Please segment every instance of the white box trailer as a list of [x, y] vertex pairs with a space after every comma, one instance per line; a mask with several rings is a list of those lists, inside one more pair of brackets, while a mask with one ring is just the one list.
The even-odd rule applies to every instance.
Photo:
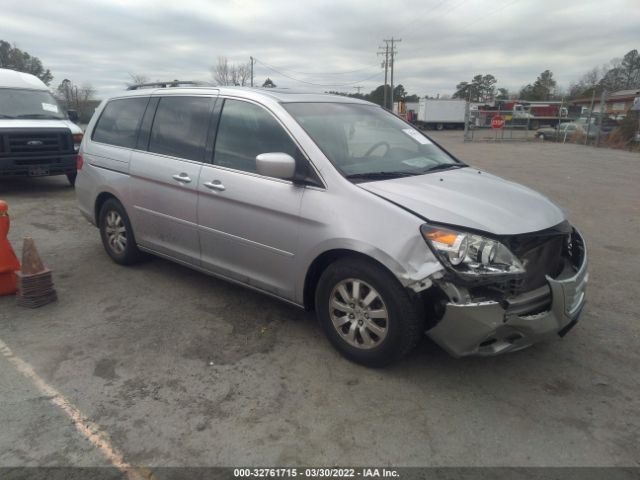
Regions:
[[417, 121], [418, 125], [428, 128], [434, 128], [438, 130], [442, 130], [448, 128], [464, 128], [466, 101], [454, 99], [421, 99], [418, 106], [417, 115]]

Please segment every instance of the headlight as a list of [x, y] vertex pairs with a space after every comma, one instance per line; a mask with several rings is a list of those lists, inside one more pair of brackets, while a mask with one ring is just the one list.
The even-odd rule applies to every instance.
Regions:
[[442, 261], [450, 266], [459, 273], [476, 276], [481, 275], [510, 274], [524, 273], [524, 268], [521, 263], [511, 252], [508, 248], [498, 241], [478, 235], [424, 224], [420, 229], [423, 236]]

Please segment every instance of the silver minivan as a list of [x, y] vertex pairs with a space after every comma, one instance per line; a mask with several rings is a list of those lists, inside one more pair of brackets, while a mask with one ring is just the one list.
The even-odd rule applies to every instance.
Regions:
[[464, 164], [411, 125], [377, 105], [347, 97], [239, 87], [176, 87], [135, 89], [104, 101], [91, 119], [79, 153], [76, 190], [81, 211], [88, 220], [98, 226], [106, 252], [117, 264], [131, 264], [151, 253], [265, 293], [304, 308], [314, 310], [330, 342], [348, 359], [369, 366], [383, 366], [409, 353], [425, 333], [454, 356], [489, 355], [518, 350], [552, 336], [563, 336], [575, 325], [586, 301], [587, 253], [584, 240], [557, 205], [535, 191]]

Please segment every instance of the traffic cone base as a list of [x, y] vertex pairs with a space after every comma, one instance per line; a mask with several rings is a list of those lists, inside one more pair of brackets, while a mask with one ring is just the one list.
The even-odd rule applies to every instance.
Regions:
[[16, 293], [17, 289], [17, 283], [16, 274], [13, 272], [5, 272], [0, 274], [0, 296], [7, 295], [11, 295]]
[[38, 253], [33, 238], [26, 236], [24, 239], [22, 257], [22, 270], [17, 273], [17, 304], [24, 307], [35, 308], [42, 306], [57, 300], [57, 296], [53, 284], [51, 271], [45, 267]]

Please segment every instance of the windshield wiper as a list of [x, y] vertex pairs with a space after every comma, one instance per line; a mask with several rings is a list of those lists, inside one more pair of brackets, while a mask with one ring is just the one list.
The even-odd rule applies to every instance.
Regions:
[[54, 119], [58, 120], [63, 118], [56, 116], [47, 114], [43, 114], [36, 113], [32, 114], [27, 114], [19, 115], [13, 118], [28, 119], [36, 118], [47, 119]]
[[423, 173], [425, 173], [440, 170], [446, 170], [451, 169], [462, 168], [467, 167], [467, 165], [458, 163], [452, 164], [442, 163], [444, 164], [439, 164], [428, 168], [423, 171]]
[[379, 171], [377, 172], [371, 172], [357, 173], [349, 174], [345, 176], [348, 179], [386, 179], [419, 175], [422, 173], [417, 172], [395, 171]]

